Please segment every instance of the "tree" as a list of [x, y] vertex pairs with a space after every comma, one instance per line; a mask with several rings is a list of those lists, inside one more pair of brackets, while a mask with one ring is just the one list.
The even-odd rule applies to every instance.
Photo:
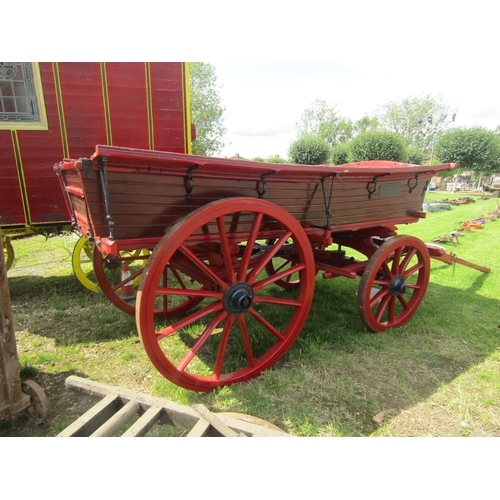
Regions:
[[441, 96], [437, 97], [429, 95], [422, 97], [409, 97], [399, 101], [393, 101], [389, 102], [380, 108], [378, 112], [378, 116], [381, 128], [395, 132], [403, 136], [408, 146], [420, 148], [424, 154], [430, 155], [433, 143], [442, 131], [446, 130], [449, 125], [455, 118], [456, 113], [452, 112], [448, 104], [443, 101]]
[[196, 139], [193, 143], [193, 154], [204, 155], [213, 155], [218, 153], [225, 145], [225, 139], [226, 129], [223, 124], [225, 108], [222, 104], [222, 102], [217, 85], [217, 79], [215, 67], [209, 63], [199, 62], [192, 62], [189, 64], [190, 84], [191, 118], [193, 123], [196, 127]]
[[424, 161], [424, 155], [421, 149], [417, 147], [409, 147], [407, 150], [407, 157], [406, 161], [409, 163], [417, 165], [422, 165]]
[[457, 163], [457, 167], [462, 170], [467, 169], [479, 172], [479, 178], [484, 173], [493, 173], [500, 168], [500, 136], [493, 131], [487, 129], [482, 127], [472, 127], [470, 128], [457, 128], [444, 133], [438, 140], [435, 146], [435, 153], [441, 162], [450, 162]]
[[319, 138], [325, 141], [331, 147], [338, 143], [347, 142], [352, 137], [353, 131], [353, 126], [351, 120], [345, 118], [340, 115], [335, 106], [330, 105], [324, 100], [317, 99], [312, 104], [310, 108], [306, 108], [301, 117], [300, 121], [295, 125], [298, 132], [299, 139], [306, 136]]
[[394, 132], [388, 131], [383, 131], [373, 130], [358, 135], [350, 142], [351, 158], [352, 162], [375, 160], [386, 160], [404, 162], [407, 158], [407, 150], [405, 142], [402, 136]]
[[322, 138], [305, 135], [292, 143], [289, 149], [289, 156], [292, 163], [313, 165], [326, 163], [330, 153], [330, 146]]
[[332, 164], [336, 165], [340, 165], [350, 163], [350, 148], [349, 144], [345, 143], [340, 143], [333, 147], [331, 151], [331, 160]]
[[379, 126], [379, 119], [376, 117], [369, 117], [367, 114], [360, 119], [356, 121], [353, 128], [354, 134], [358, 135], [367, 131], [377, 129]]

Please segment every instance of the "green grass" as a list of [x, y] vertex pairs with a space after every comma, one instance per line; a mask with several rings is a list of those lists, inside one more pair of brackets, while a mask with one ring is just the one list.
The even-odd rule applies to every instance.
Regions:
[[[76, 373], [107, 384], [117, 385], [171, 399], [182, 404], [202, 403], [212, 410], [247, 413], [268, 421], [296, 436], [498, 436], [500, 432], [500, 273], [499, 252], [500, 220], [493, 220], [477, 231], [463, 232], [458, 245], [451, 242], [438, 243], [461, 258], [492, 269], [488, 275], [461, 265], [452, 266], [433, 260], [430, 283], [424, 301], [412, 319], [403, 327], [374, 335], [365, 327], [358, 314], [356, 296], [359, 280], [343, 279], [323, 280], [318, 273], [313, 304], [307, 321], [294, 345], [276, 365], [256, 379], [203, 394], [183, 390], [162, 377], [151, 364], [136, 333], [135, 319], [118, 310], [102, 295], [89, 292], [74, 278], [71, 267], [71, 252], [75, 242], [69, 237], [44, 238], [40, 236], [13, 241], [17, 261], [8, 273], [20, 360], [25, 373], [42, 383], [56, 411], [38, 433], [53, 436], [71, 422], [70, 406], [63, 397], [59, 405], [56, 399], [65, 376]], [[449, 233], [465, 221], [487, 213], [497, 206], [497, 199], [478, 200], [474, 203], [432, 213], [418, 223], [398, 228], [398, 233], [417, 236], [426, 242]], [[1, 426], [0, 435], [15, 435], [19, 432], [15, 424]], [[453, 196], [439, 192], [427, 194], [431, 201]], [[373, 417], [381, 413], [385, 416], [382, 425], [375, 423]]]

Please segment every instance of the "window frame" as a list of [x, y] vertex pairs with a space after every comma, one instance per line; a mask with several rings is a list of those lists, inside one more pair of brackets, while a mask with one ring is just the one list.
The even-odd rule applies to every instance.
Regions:
[[0, 115], [0, 130], [49, 130], [44, 97], [43, 88], [40, 70], [39, 63], [33, 63], [32, 61], [31, 65], [33, 76], [33, 86], [39, 112], [39, 120], [35, 121], [26, 122], [4, 121]]

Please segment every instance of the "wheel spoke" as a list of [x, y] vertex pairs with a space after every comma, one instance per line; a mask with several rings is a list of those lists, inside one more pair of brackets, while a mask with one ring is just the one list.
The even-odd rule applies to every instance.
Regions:
[[285, 340], [285, 337], [277, 330], [266, 320], [265, 320], [253, 307], [249, 309], [249, 313], [266, 328], [281, 341]]
[[370, 308], [372, 308], [385, 297], [389, 294], [389, 288], [385, 287], [381, 289], [371, 298], [371, 299], [369, 303]]
[[225, 355], [231, 329], [235, 321], [236, 317], [229, 314], [225, 322], [219, 347], [217, 358], [214, 369], [214, 377], [218, 380], [220, 376]]
[[166, 327], [155, 334], [155, 336], [158, 341], [162, 339], [195, 322], [213, 312], [220, 311], [223, 307], [222, 302], [216, 302], [211, 304], [171, 325]]
[[255, 363], [247, 329], [245, 319], [245, 315], [241, 314], [238, 317], [239, 326], [245, 348], [245, 350], [248, 361], [250, 367], [254, 367]]
[[250, 260], [260, 227], [263, 217], [263, 213], [256, 213], [253, 221], [252, 226], [242, 259], [238, 271], [237, 277], [239, 281], [243, 280], [248, 270], [248, 267]]
[[303, 301], [298, 300], [278, 298], [274, 297], [262, 296], [254, 296], [253, 303], [265, 303], [279, 305], [289, 306], [296, 307], [300, 307], [303, 305]]
[[187, 289], [186, 285], [185, 285], [184, 281], [175, 268], [171, 265], [166, 268], [167, 270], [170, 269], [175, 277], [182, 288]]
[[220, 311], [208, 325], [200, 337], [191, 348], [183, 359], [179, 364], [177, 368], [181, 371], [184, 371], [206, 341], [211, 335], [215, 329], [228, 315], [225, 311]]
[[399, 301], [405, 310], [408, 310], [409, 308], [409, 306], [405, 298], [402, 294], [399, 294], [397, 297]]
[[404, 279], [406, 280], [412, 275], [416, 272], [422, 269], [423, 269], [424, 265], [423, 263], [417, 263], [404, 273]]
[[270, 284], [285, 278], [288, 278], [289, 282], [291, 275], [304, 269], [305, 269], [305, 264], [298, 264], [293, 266], [289, 269], [282, 272], [283, 273], [278, 273], [268, 277], [253, 284], [253, 288], [254, 292], [258, 291]]
[[234, 283], [236, 281], [230, 249], [224, 220], [224, 216], [217, 218], [217, 223], [219, 234], [219, 239], [220, 239], [223, 258], [227, 274], [230, 283]]
[[196, 266], [200, 268], [213, 283], [219, 286], [223, 289], [227, 289], [228, 285], [216, 274], [198, 257], [185, 245], [180, 245], [178, 249], [196, 265]]
[[412, 249], [409, 249], [400, 266], [400, 274], [405, 274], [406, 269], [408, 265], [412, 258], [416, 255], [418, 249], [414, 248], [410, 248]]
[[398, 275], [400, 271], [399, 272], [401, 256], [402, 248], [400, 247], [395, 250], [392, 265], [392, 275]]
[[394, 323], [395, 315], [396, 297], [392, 296], [390, 296], [389, 300], [388, 315], [388, 319], [387, 323], [390, 324]]
[[253, 284], [257, 276], [271, 260], [279, 250], [286, 242], [292, 233], [290, 231], [286, 231], [278, 240], [263, 256], [255, 266], [252, 271], [248, 274], [246, 280], [249, 284]]
[[223, 297], [223, 293], [204, 289], [197, 290], [184, 288], [160, 288], [162, 287], [156, 289], [156, 293], [159, 295], [164, 295], [185, 296], [192, 297], [213, 298], [221, 301]]
[[382, 264], [382, 271], [385, 275], [387, 280], [391, 281], [390, 280], [393, 276], [391, 269], [389, 267], [388, 263], [385, 261], [383, 261]]
[[380, 304], [375, 314], [375, 319], [379, 322], [381, 322], [384, 314], [386, 310], [388, 304], [391, 298], [392, 297], [388, 294], [384, 296], [380, 302]]

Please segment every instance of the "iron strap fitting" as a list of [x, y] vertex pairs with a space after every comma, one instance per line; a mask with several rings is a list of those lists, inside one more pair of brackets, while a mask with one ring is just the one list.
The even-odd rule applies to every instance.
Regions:
[[202, 166], [201, 164], [197, 164], [187, 169], [186, 173], [185, 182], [185, 189], [186, 193], [185, 197], [187, 201], [191, 201], [192, 197], [191, 193], [194, 187], [193, 177], [192, 172]]
[[110, 208], [109, 192], [108, 187], [108, 180], [107, 163], [109, 159], [107, 156], [102, 156], [100, 160], [98, 166], [100, 174], [106, 211], [106, 218], [108, 222], [109, 230], [109, 239], [114, 240], [114, 223]]
[[409, 190], [409, 194], [411, 194], [414, 189], [418, 186], [419, 180], [419, 173], [415, 174], [415, 180], [414, 178], [415, 184], [413, 185], [411, 185], [411, 183], [413, 179], [408, 179], [407, 183]]
[[[335, 178], [338, 176], [338, 173], [334, 173], [321, 177], [321, 182], [323, 197], [325, 208], [326, 222], [325, 229], [330, 229], [330, 220], [333, 216], [333, 214], [330, 210], [331, 201], [332, 197]], [[328, 199], [327, 201], [326, 190], [325, 185], [327, 177], [333, 177], [330, 186], [330, 190]]]
[[258, 199], [262, 199], [267, 190], [267, 177], [274, 174], [278, 173], [277, 171], [273, 171], [266, 174], [262, 174], [260, 179], [257, 184], [256, 191], [257, 189]]

